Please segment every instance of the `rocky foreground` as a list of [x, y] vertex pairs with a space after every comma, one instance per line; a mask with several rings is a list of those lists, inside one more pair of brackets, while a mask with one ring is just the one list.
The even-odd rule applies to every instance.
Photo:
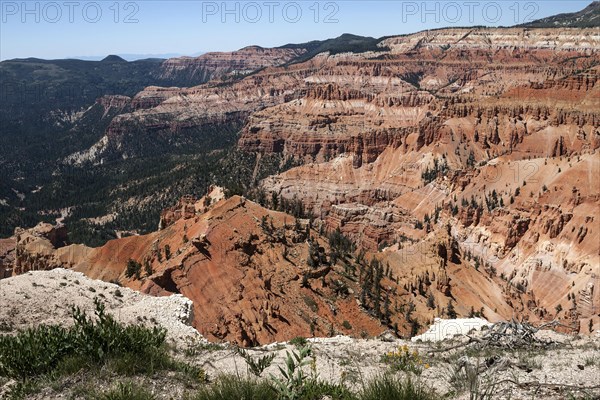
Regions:
[[99, 299], [105, 304], [108, 311], [120, 322], [128, 324], [142, 323], [148, 325], [158, 325], [167, 329], [169, 339], [173, 342], [192, 342], [201, 338], [200, 334], [190, 326], [193, 319], [192, 302], [181, 295], [158, 297], [149, 296], [119, 285], [89, 278], [79, 272], [59, 268], [49, 271], [37, 271], [0, 281], [0, 331], [10, 334], [42, 324], [51, 325], [70, 325], [74, 322], [71, 313], [72, 307], [78, 307], [85, 312], [94, 313], [94, 299]]
[[[600, 371], [600, 338], [596, 335], [589, 337], [568, 336], [545, 330], [537, 332], [530, 347], [516, 348], [490, 346], [483, 348], [471, 344], [485, 338], [490, 325], [481, 319], [440, 320], [428, 334], [406, 341], [387, 334], [372, 338], [341, 336], [307, 339], [297, 338], [289, 342], [275, 343], [246, 350], [248, 355], [255, 359], [273, 354], [273, 362], [262, 373], [263, 380], [279, 374], [279, 367], [284, 365], [288, 352], [297, 352], [305, 344], [312, 348], [311, 363], [305, 367], [307, 376], [318, 375], [319, 379], [358, 391], [364, 383], [385, 373], [407, 376], [433, 390], [437, 398], [471, 398], [476, 394], [496, 399], [567, 398], [597, 398], [600, 394], [598, 378]], [[20, 330], [40, 324], [70, 324], [69, 309], [73, 304], [91, 312], [94, 298], [100, 298], [117, 320], [126, 323], [162, 326], [167, 329], [174, 357], [201, 368], [205, 385], [223, 375], [251, 377], [250, 371], [237, 346], [228, 343], [208, 344], [190, 325], [193, 319], [189, 300], [180, 295], [165, 297], [152, 297], [112, 284], [87, 278], [79, 273], [61, 269], [30, 273], [0, 281], [0, 322], [4, 334], [13, 334]], [[38, 388], [25, 397], [32, 399], [88, 398], [89, 391], [112, 387], [121, 377], [96, 371], [82, 371], [73, 376]], [[194, 392], [194, 385], [167, 374], [126, 378], [146, 388], [158, 399], [179, 399]], [[4, 380], [0, 382], [0, 395], [9, 393], [16, 382]]]

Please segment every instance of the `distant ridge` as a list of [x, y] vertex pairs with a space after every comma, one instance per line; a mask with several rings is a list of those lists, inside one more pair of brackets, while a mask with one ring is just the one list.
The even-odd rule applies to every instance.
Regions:
[[[185, 56], [192, 57], [196, 57], [206, 53], [201, 51], [190, 54], [174, 53], [146, 53], [142, 54], [130, 53], [120, 53], [116, 55], [120, 57], [129, 62], [133, 61], [149, 59], [165, 59], [181, 57]], [[103, 60], [106, 56], [87, 56], [78, 55], [65, 58], [71, 59], [75, 59], [87, 61], [99, 61]]]
[[594, 1], [584, 9], [577, 12], [560, 14], [541, 19], [524, 24], [517, 25], [521, 27], [542, 28], [549, 28], [572, 27], [579, 28], [600, 27], [600, 1]]
[[108, 55], [108, 56], [101, 60], [101, 62], [120, 63], [126, 63], [128, 62], [124, 59], [116, 55]]
[[303, 48], [308, 51], [290, 63], [295, 63], [305, 61], [320, 53], [327, 52], [331, 54], [335, 54], [347, 52], [359, 53], [369, 51], [384, 51], [388, 49], [377, 45], [383, 38], [365, 37], [346, 33], [336, 38], [321, 40], [316, 40], [305, 43], [295, 44], [287, 44], [279, 48]]

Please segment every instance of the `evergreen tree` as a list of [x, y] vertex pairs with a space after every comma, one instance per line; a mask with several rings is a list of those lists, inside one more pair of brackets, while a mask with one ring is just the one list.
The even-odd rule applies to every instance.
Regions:
[[427, 300], [427, 304], [428, 308], [433, 309], [435, 309], [435, 298], [432, 292], [429, 292], [429, 294]]
[[386, 292], [385, 298], [384, 301], [384, 309], [383, 313], [384, 321], [387, 323], [389, 323], [391, 319], [390, 302], [389, 298], [389, 294]]
[[447, 306], [446, 312], [447, 316], [451, 319], [455, 319], [457, 318], [457, 314], [455, 310], [454, 305], [452, 300], [450, 300]]
[[140, 279], [141, 264], [138, 262], [130, 258], [127, 263], [125, 275], [129, 278], [133, 277], [135, 274], [136, 278], [136, 279]]
[[149, 260], [147, 259], [146, 258], [144, 266], [145, 270], [146, 276], [149, 276], [153, 274], [153, 271]]

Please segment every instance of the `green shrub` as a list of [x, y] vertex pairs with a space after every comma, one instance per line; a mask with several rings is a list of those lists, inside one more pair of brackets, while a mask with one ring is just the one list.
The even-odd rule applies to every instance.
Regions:
[[71, 371], [82, 365], [103, 363], [110, 359], [128, 358], [131, 363], [127, 368], [136, 372], [136, 366], [145, 371], [156, 366], [164, 367], [168, 360], [164, 346], [166, 331], [160, 327], [149, 328], [135, 325], [125, 326], [116, 322], [113, 317], [105, 312], [105, 306], [95, 298], [96, 320], [89, 317], [78, 308], [72, 308], [72, 315], [76, 323], [68, 329], [58, 326], [40, 326], [26, 330], [14, 336], [0, 335], [0, 376], [23, 379], [38, 376], [51, 372], [61, 365], [61, 370]]
[[99, 300], [95, 299], [97, 323], [78, 308], [73, 309], [72, 315], [75, 320], [75, 325], [71, 328], [72, 338], [77, 354], [86, 355], [97, 362], [103, 359], [108, 355], [118, 355], [130, 353], [137, 354], [147, 353], [149, 349], [158, 349], [164, 344], [166, 336], [166, 330], [157, 327], [149, 328], [139, 325], [121, 325], [110, 315], [105, 313], [105, 307]]
[[366, 384], [357, 397], [361, 400], [432, 400], [436, 398], [428, 389], [421, 385], [413, 382], [411, 379], [401, 380], [398, 376], [388, 375], [384, 375], [374, 379]]
[[205, 352], [211, 352], [223, 350], [225, 348], [222, 344], [206, 342], [201, 342], [185, 348], [183, 352], [185, 356], [190, 357], [195, 357], [204, 353]]
[[289, 343], [299, 348], [305, 347], [307, 344], [308, 343], [306, 338], [299, 336], [290, 340]]
[[30, 380], [23, 381], [17, 381], [15, 384], [8, 386], [8, 390], [4, 392], [4, 397], [1, 399], [12, 400], [21, 400], [27, 398], [28, 395], [39, 391], [39, 386], [37, 383]]
[[248, 400], [274, 400], [278, 399], [275, 390], [265, 381], [259, 381], [248, 379], [240, 379], [239, 377], [231, 375], [228, 375], [219, 377], [214, 383], [199, 390], [195, 395], [191, 397], [191, 400], [237, 400], [241, 399]]
[[275, 354], [270, 354], [254, 359], [245, 349], [238, 348], [237, 352], [245, 361], [248, 368], [248, 371], [257, 377], [261, 376], [265, 369], [269, 367], [275, 357]]
[[86, 357], [75, 355], [69, 355], [61, 359], [56, 366], [52, 371], [52, 375], [59, 376], [71, 375], [83, 370], [88, 370], [93, 366]]
[[323, 399], [340, 400], [357, 400], [356, 396], [346, 387], [344, 385], [325, 382], [315, 379], [308, 379], [304, 385], [303, 391], [300, 397], [301, 400], [319, 400]]
[[104, 393], [92, 397], [96, 400], [152, 400], [156, 398], [151, 392], [141, 386], [129, 382], [127, 383], [123, 383], [119, 382], [117, 386]]
[[71, 335], [69, 330], [58, 326], [46, 326], [42, 325], [22, 332], [15, 336], [0, 336], [0, 376], [4, 376], [16, 378], [23, 378], [43, 374], [55, 368], [60, 360], [69, 354], [73, 354], [75, 349], [71, 341]]
[[121, 354], [115, 354], [106, 360], [106, 364], [110, 370], [120, 375], [127, 376], [131, 376], [141, 374], [152, 374], [156, 371], [163, 370], [177, 370], [177, 364], [169, 356], [165, 348], [160, 348], [137, 353], [128, 352]]
[[149, 260], [146, 260], [144, 264], [144, 268], [145, 270], [146, 276], [151, 276], [153, 273], [152, 267]]
[[[187, 397], [186, 400], [279, 400], [286, 398], [278, 394], [274, 388], [268, 381], [252, 379], [242, 379], [233, 375], [226, 375], [218, 378], [213, 384], [205, 386], [199, 390], [192, 396]], [[297, 394], [296, 400], [320, 400], [324, 399], [339, 400], [359, 400], [359, 398], [343, 385], [327, 383], [313, 379], [308, 379], [303, 386], [302, 392]]]
[[304, 366], [309, 365], [310, 361], [307, 357], [310, 357], [312, 351], [309, 346], [301, 347], [298, 352], [286, 352], [287, 355], [285, 363], [285, 367], [279, 367], [280, 377], [271, 376], [271, 380], [276, 391], [279, 399], [292, 400], [301, 399], [304, 392], [306, 383], [309, 379], [303, 370]]

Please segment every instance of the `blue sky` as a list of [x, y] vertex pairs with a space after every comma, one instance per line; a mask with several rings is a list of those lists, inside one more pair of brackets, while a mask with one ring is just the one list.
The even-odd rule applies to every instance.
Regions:
[[376, 37], [408, 33], [431, 28], [480, 25], [495, 26], [502, 25], [507, 26], [560, 13], [577, 11], [588, 5], [591, 1], [557, 1], [551, 0], [529, 1], [477, 1], [473, 0], [441, 1], [347, 1], [290, 1], [284, 0], [230, 1], [175, 1], [153, 0], [129, 1], [102, 0], [90, 1], [67, 0], [45, 1], [14, 1], [0, 0], [0, 59], [35, 57], [51, 59], [80, 56], [103, 56], [109, 54], [194, 54], [207, 51], [228, 51], [255, 44], [268, 47], [334, 37], [347, 33]]

